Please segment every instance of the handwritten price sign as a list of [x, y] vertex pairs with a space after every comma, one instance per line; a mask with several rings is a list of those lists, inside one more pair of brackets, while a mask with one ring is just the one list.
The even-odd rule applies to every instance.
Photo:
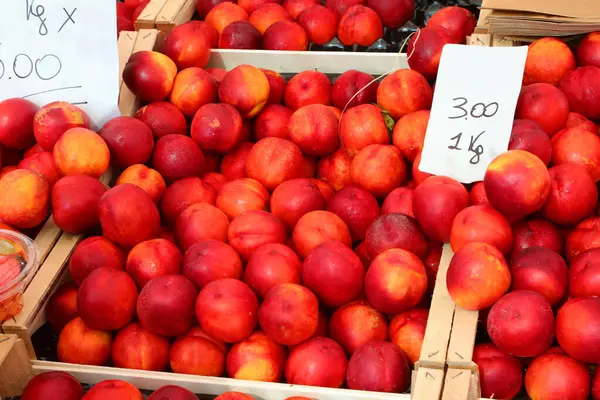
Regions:
[[451, 177], [465, 183], [470, 183], [483, 180], [488, 165], [497, 156], [507, 150], [516, 106], [521, 87], [527, 51], [527, 47], [488, 47], [453, 45], [446, 45], [443, 49], [429, 122], [426, 134], [421, 162], [419, 168], [423, 172]]
[[118, 105], [119, 85], [119, 64], [116, 31], [116, 3], [112, 1], [54, 0], [11, 0], [3, 2], [0, 14], [0, 100], [13, 97], [25, 98], [41, 106], [53, 101], [66, 101], [81, 107], [87, 112], [96, 128], [103, 125], [107, 120], [119, 115]]

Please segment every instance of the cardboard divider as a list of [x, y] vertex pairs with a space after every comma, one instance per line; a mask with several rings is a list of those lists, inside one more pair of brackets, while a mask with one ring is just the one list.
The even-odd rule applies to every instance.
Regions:
[[176, 26], [182, 24], [191, 20], [196, 10], [197, 0], [151, 0], [144, 9], [134, 23], [135, 29], [138, 31], [144, 29], [156, 29], [166, 34], [170, 32]]
[[24, 342], [15, 335], [0, 335], [0, 396], [5, 397], [20, 395], [23, 391], [29, 381], [34, 375], [32, 368]]

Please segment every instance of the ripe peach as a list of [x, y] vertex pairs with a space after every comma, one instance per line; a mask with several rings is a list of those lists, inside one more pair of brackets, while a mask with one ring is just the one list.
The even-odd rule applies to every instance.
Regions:
[[305, 259], [302, 265], [302, 280], [305, 286], [313, 291], [323, 303], [331, 307], [340, 307], [358, 298], [362, 292], [365, 273], [363, 265], [357, 255], [349, 248], [341, 242], [334, 240], [330, 240], [314, 248]]
[[360, 241], [364, 240], [367, 229], [376, 218], [380, 215], [379, 206], [376, 199], [368, 192], [358, 187], [348, 187], [341, 190], [330, 199], [327, 204], [327, 210], [339, 216], [347, 225], [350, 231], [353, 241]]
[[6, 99], [0, 102], [0, 145], [15, 150], [31, 147], [36, 141], [34, 134], [34, 119], [38, 110], [37, 106], [28, 100], [17, 98]]
[[26, 386], [20, 399], [25, 400], [38, 400], [42, 399], [49, 400], [80, 400], [84, 394], [84, 390], [78, 380], [72, 376], [64, 372], [46, 372], [32, 378]]
[[561, 348], [570, 356], [579, 361], [587, 363], [597, 363], [600, 358], [598, 343], [600, 336], [600, 325], [597, 318], [600, 314], [600, 299], [593, 297], [582, 297], [567, 301], [558, 311], [556, 318], [556, 337]]
[[355, 70], [350, 70], [345, 72], [336, 79], [333, 85], [332, 92], [332, 102], [334, 106], [341, 110], [346, 110], [345, 115], [353, 107], [364, 104], [375, 103], [376, 101], [377, 90], [380, 82], [374, 81], [374, 77], [366, 73]]
[[206, 22], [215, 27], [220, 35], [228, 25], [235, 21], [248, 20], [248, 13], [243, 8], [236, 4], [229, 2], [223, 2], [213, 7], [207, 14], [205, 18]]
[[215, 172], [206, 172], [202, 177], [203, 182], [207, 185], [215, 190], [215, 193], [218, 193], [222, 187], [228, 180], [226, 177], [219, 173]]
[[120, 380], [105, 380], [93, 386], [81, 400], [91, 400], [114, 399], [143, 400], [144, 398], [140, 391], [130, 383]]
[[200, 18], [204, 19], [210, 10], [219, 4], [225, 2], [234, 2], [231, 0], [199, 0], [197, 4], [196, 9], [199, 18]]
[[209, 239], [218, 240], [224, 242], [227, 240], [227, 231], [229, 227], [229, 221], [226, 214], [218, 208], [212, 205], [204, 203], [194, 203], [183, 211], [176, 220], [174, 232], [177, 239], [181, 247], [186, 250], [194, 244]]
[[582, 400], [589, 399], [591, 377], [590, 376], [590, 371], [588, 366], [565, 355], [559, 354], [544, 354], [534, 359], [529, 366], [525, 375], [525, 386], [528, 396], [533, 399], [540, 398], [548, 398]]
[[17, 169], [8, 173], [0, 179], [0, 220], [7, 224], [17, 228], [32, 228], [40, 224], [45, 220], [49, 213], [50, 193], [50, 188], [46, 179], [40, 174], [34, 171], [23, 169]]
[[412, 169], [411, 170], [414, 184], [417, 186], [420, 184], [429, 177], [434, 175], [424, 172], [420, 171], [419, 169], [422, 153], [420, 152], [417, 156], [415, 160], [412, 165]]
[[417, 305], [423, 297], [427, 289], [427, 277], [424, 265], [416, 256], [408, 251], [399, 249], [389, 249], [375, 257], [370, 266], [365, 277], [365, 291], [367, 298], [374, 308], [383, 313], [394, 314], [405, 311]]
[[70, 281], [60, 286], [56, 292], [49, 299], [45, 309], [46, 317], [48, 322], [56, 333], [59, 333], [67, 323], [78, 316], [77, 303], [77, 299], [78, 287]]
[[466, 41], [466, 37], [472, 34], [476, 25], [476, 20], [474, 15], [468, 10], [464, 8], [456, 6], [449, 7], [445, 7], [435, 12], [427, 22], [427, 27], [432, 28], [441, 28], [446, 30], [451, 37], [453, 43], [464, 44]]
[[173, 182], [179, 179], [192, 176], [200, 176], [204, 173], [205, 165], [205, 159], [201, 150], [195, 142], [189, 137], [182, 135], [168, 135], [160, 138], [156, 143], [152, 160], [155, 169], [164, 177], [167, 182]]
[[139, 109], [136, 114], [135, 117], [146, 124], [150, 128], [153, 133], [154, 139], [157, 140], [161, 137], [172, 134], [178, 134], [185, 135], [187, 131], [187, 124], [184, 114], [174, 105], [167, 102], [153, 102]]
[[520, 392], [523, 384], [523, 367], [518, 359], [504, 352], [491, 343], [476, 344], [473, 353], [473, 361], [478, 365], [481, 388], [481, 394], [487, 398], [493, 398], [512, 399]]
[[583, 38], [579, 45], [578, 45], [576, 54], [579, 65], [584, 66], [589, 65], [593, 66], [600, 67], [600, 49], [599, 42], [600, 34], [597, 32], [592, 32]]
[[60, 333], [57, 345], [57, 354], [59, 362], [88, 365], [103, 365], [107, 363], [111, 354], [112, 338], [111, 333], [92, 329], [86, 326], [80, 317], [76, 317], [67, 324]]
[[489, 201], [485, 192], [484, 182], [480, 181], [473, 184], [471, 188], [470, 195], [470, 201], [472, 205], [485, 205], [490, 206]]
[[228, 376], [235, 379], [250, 380], [268, 382], [279, 382], [283, 374], [286, 358], [286, 351], [284, 347], [268, 338], [263, 332], [257, 331], [244, 340], [235, 344], [228, 353], [226, 361], [226, 368]]
[[172, 370], [176, 373], [209, 376], [222, 376], [225, 369], [225, 358], [227, 349], [223, 343], [211, 338], [207, 335], [199, 328], [193, 328], [187, 334], [176, 339], [171, 348], [170, 357], [170, 365]]
[[557, 86], [568, 73], [576, 68], [576, 63], [574, 55], [566, 44], [561, 39], [546, 37], [537, 40], [529, 45], [524, 74], [523, 84], [528, 85], [538, 83], [545, 83]]
[[81, 285], [85, 278], [94, 270], [101, 267], [106, 267], [117, 270], [125, 270], [125, 255], [121, 249], [108, 239], [98, 236], [86, 238], [76, 246], [69, 263], [69, 273], [74, 282], [78, 285]]
[[247, 177], [246, 168], [247, 160], [254, 143], [250, 142], [243, 142], [230, 152], [223, 157], [220, 167], [220, 171], [223, 176], [229, 180], [241, 179]]
[[299, 284], [301, 280], [301, 264], [299, 259], [295, 252], [287, 246], [276, 243], [270, 243], [259, 247], [250, 257], [246, 266], [243, 279], [258, 295], [264, 298], [270, 289], [280, 284], [287, 283], [292, 283]]
[[250, 50], [255, 49], [259, 49], [261, 45], [261, 33], [249, 22], [245, 20], [238, 21], [235, 21], [226, 26], [220, 35], [218, 47], [222, 49], [245, 49]]
[[15, 165], [10, 165], [12, 166], [7, 166], [0, 169], [0, 179], [2, 178], [10, 172], [11, 172], [18, 169]]
[[38, 172], [47, 180], [50, 187], [53, 187], [56, 182], [62, 177], [56, 166], [52, 153], [43, 151], [25, 158], [17, 164], [17, 169], [26, 169]]
[[[420, 73], [431, 82], [436, 79], [440, 62], [442, 51], [446, 44], [456, 43], [448, 30], [442, 27], [432, 27], [428, 26], [421, 29], [418, 35], [413, 35], [408, 44], [407, 53], [412, 55], [408, 59], [408, 63], [411, 69]], [[459, 41], [464, 43], [464, 37]]]
[[[552, 309], [547, 300], [539, 293], [528, 290], [518, 290], [505, 295], [492, 306], [487, 319], [487, 330], [493, 343], [502, 350], [518, 357], [533, 357], [541, 354], [551, 346], [554, 335], [554, 317]], [[557, 322], [557, 332], [559, 331]]]
[[[46, 151], [37, 143], [36, 144], [27, 149], [23, 154], [22, 159], [26, 159], [35, 155], [36, 154], [41, 153]], [[6, 156], [6, 152], [8, 152], [8, 151], [5, 147], [0, 153], [4, 153], [4, 156]], [[18, 158], [17, 162], [21, 161], [21, 159], [20, 155], [16, 158]], [[12, 154], [15, 154], [15, 151], [13, 149]]]
[[396, 123], [393, 130], [393, 144], [400, 149], [405, 159], [409, 162], [414, 162], [417, 156], [422, 150], [430, 114], [429, 110], [422, 110], [407, 114], [399, 119]]
[[257, 248], [265, 244], [272, 243], [285, 243], [287, 238], [285, 226], [281, 220], [275, 216], [263, 210], [251, 210], [239, 215], [232, 220], [228, 230], [228, 240], [230, 244], [236, 251], [240, 255], [243, 260], [248, 260]]
[[338, 388], [343, 385], [345, 378], [348, 361], [341, 346], [334, 341], [324, 337], [318, 337], [309, 340], [294, 348], [290, 354], [285, 369], [286, 381], [292, 384], [306, 385]]
[[248, 177], [252, 178], [261, 183], [269, 190], [273, 190], [283, 182], [291, 179], [298, 178], [304, 161], [299, 147], [291, 141], [274, 137], [268, 137], [257, 142], [251, 149], [246, 162], [246, 170]]
[[425, 334], [429, 310], [422, 308], [415, 308], [396, 315], [391, 321], [389, 331], [390, 341], [401, 349], [406, 355], [412, 364], [416, 363], [420, 358], [421, 349]]
[[[229, 104], [235, 107], [240, 113], [243, 118], [252, 118], [259, 114], [265, 106], [270, 94], [270, 87], [269, 82], [264, 73], [257, 68], [250, 65], [239, 65], [227, 73], [227, 74], [219, 86], [219, 98], [221, 102]], [[228, 4], [232, 3], [222, 3], [221, 5]]]
[[450, 241], [452, 224], [458, 213], [469, 205], [469, 194], [463, 185], [459, 182], [451, 178], [440, 176], [435, 176], [428, 178], [414, 190], [413, 197], [413, 211], [416, 218], [426, 235], [433, 240], [444, 243]]
[[384, 198], [394, 189], [403, 184], [406, 180], [406, 165], [399, 150], [395, 146], [387, 145], [373, 144], [365, 147], [359, 151], [352, 161], [351, 167], [350, 171], [353, 183], [363, 188], [378, 198]]
[[482, 242], [494, 246], [504, 254], [508, 256], [513, 246], [513, 234], [509, 222], [503, 215], [493, 208], [489, 206], [471, 206], [464, 209], [456, 215], [452, 224], [451, 235], [450, 240], [453, 251], [457, 252], [463, 247], [469, 243], [476, 242]]
[[593, 249], [582, 253], [573, 259], [570, 265], [569, 276], [569, 296], [574, 297], [597, 296], [600, 292], [600, 287], [598, 286], [597, 275], [599, 263], [597, 258], [600, 253], [600, 249]]
[[311, 211], [322, 210], [325, 208], [325, 200], [316, 184], [309, 179], [303, 178], [298, 179], [293, 179], [282, 183], [274, 190], [271, 198], [270, 207], [272, 214], [281, 219], [288, 229], [292, 230], [301, 217]]
[[515, 241], [513, 253], [513, 257], [528, 248], [537, 246], [547, 248], [557, 253], [562, 254], [564, 240], [557, 228], [551, 222], [540, 219], [519, 222], [513, 225], [513, 230]]
[[517, 119], [525, 119], [534, 121], [551, 137], [564, 127], [567, 121], [569, 113], [569, 103], [566, 96], [557, 88], [547, 83], [537, 83], [524, 87], [521, 91], [518, 102], [515, 115]]
[[338, 132], [339, 121], [329, 106], [318, 104], [311, 104], [302, 107], [295, 111], [289, 120], [288, 125], [288, 133], [291, 141], [297, 145], [304, 154], [311, 156], [324, 156], [333, 152], [339, 147], [340, 143]]
[[[98, 213], [104, 236], [124, 246], [133, 246], [143, 241], [153, 237], [160, 231], [160, 216], [157, 208], [152, 199], [143, 189], [131, 184], [123, 184], [115, 187], [107, 191], [100, 199], [98, 205]], [[135, 205], [132, 209], [129, 205]]]
[[395, 189], [386, 196], [381, 208], [381, 215], [384, 215], [392, 213], [401, 213], [414, 218], [413, 205], [413, 189], [408, 188], [404, 187], [400, 187]]
[[551, 306], [555, 306], [563, 299], [566, 292], [569, 276], [569, 272], [566, 264], [560, 255], [552, 250], [542, 247], [530, 247], [515, 255], [510, 265], [510, 270], [512, 278], [512, 290], [532, 290], [538, 292], [546, 298]]
[[99, 133], [110, 149], [113, 164], [121, 168], [126, 168], [135, 164], [145, 164], [150, 158], [154, 145], [153, 134], [149, 127], [136, 118], [123, 116], [114, 118], [106, 123], [102, 128]]
[[427, 243], [423, 234], [416, 221], [412, 218], [404, 214], [396, 213], [391, 213], [377, 218], [367, 230], [365, 239], [369, 255], [373, 258], [389, 249], [403, 249], [408, 251], [415, 255], [420, 259], [424, 259], [427, 253]]
[[216, 201], [216, 206], [226, 214], [230, 220], [247, 211], [256, 210], [265, 210], [268, 206], [270, 197], [269, 193], [263, 185], [256, 180], [247, 178], [230, 181], [226, 183], [219, 192]]
[[598, 127], [591, 121], [582, 115], [574, 112], [570, 112], [566, 123], [564, 128], [577, 128], [587, 130], [593, 133], [598, 133]]
[[288, 83], [285, 89], [284, 96], [284, 101], [286, 106], [294, 111], [304, 106], [312, 104], [316, 104], [331, 105], [331, 99], [332, 84], [328, 77], [323, 73], [316, 71], [308, 70], [295, 75]]
[[277, 22], [285, 20], [292, 20], [291, 16], [288, 13], [280, 4], [269, 3], [260, 7], [250, 14], [249, 22], [263, 35], [271, 25]]
[[242, 138], [242, 119], [239, 113], [233, 106], [226, 104], [206, 104], [199, 109], [195, 114], [191, 127], [191, 134], [192, 138], [202, 150], [209, 151], [215, 151], [219, 153], [228, 153], [239, 144]]
[[578, 224], [568, 235], [566, 239], [565, 250], [566, 258], [569, 263], [573, 261], [575, 257], [584, 252], [591, 249], [600, 248], [600, 217], [591, 217]]
[[188, 177], [175, 182], [167, 188], [161, 202], [161, 212], [168, 224], [173, 225], [181, 213], [192, 204], [199, 203], [204, 203], [214, 205], [216, 198], [216, 191], [210, 186], [199, 178], [195, 177]]
[[190, 21], [173, 28], [164, 41], [162, 48], [162, 52], [175, 62], [175, 63], [180, 70], [193, 67], [204, 68], [208, 63], [210, 56], [211, 40], [216, 32], [211, 32], [207, 26], [208, 24], [198, 21]]
[[129, 183], [139, 187], [145, 191], [153, 200], [155, 202], [159, 202], [161, 199], [167, 188], [164, 180], [160, 174], [155, 170], [147, 167], [141, 164], [136, 164], [130, 166], [121, 173], [116, 182], [117, 185]]
[[340, 17], [351, 7], [355, 5], [366, 5], [366, 0], [325, 0], [325, 6], [335, 12], [338, 17]]
[[387, 325], [386, 321], [383, 315], [373, 308], [364, 300], [358, 300], [339, 308], [334, 312], [329, 323], [329, 333], [331, 338], [343, 346], [347, 353], [351, 355], [359, 348], [368, 342], [380, 340], [386, 340], [388, 336]]
[[186, 277], [179, 275], [162, 275], [151, 279], [140, 292], [137, 303], [137, 313], [141, 326], [153, 333], [170, 337], [181, 336], [191, 328], [194, 318], [194, 306], [197, 294], [193, 284]]
[[100, 199], [107, 189], [99, 180], [85, 175], [79, 175], [77, 176], [68, 176], [60, 179], [53, 187], [51, 200], [53, 217], [54, 221], [58, 227], [66, 232], [75, 234], [84, 232], [99, 225], [98, 204]]
[[63, 134], [56, 143], [53, 150], [54, 161], [59, 172], [64, 176], [75, 175], [88, 175], [97, 178], [104, 174], [108, 168], [110, 160], [110, 150], [106, 143], [101, 136], [90, 130], [83, 128], [72, 128]]
[[591, 394], [593, 399], [595, 400], [600, 399], [600, 369], [599, 371], [598, 369], [594, 371], [592, 383]]
[[342, 116], [340, 123], [340, 135], [341, 143], [347, 153], [353, 157], [368, 145], [379, 144], [385, 145], [390, 143], [389, 133], [381, 111], [378, 107], [371, 104], [362, 104], [347, 110]]
[[230, 278], [235, 279], [239, 279], [242, 274], [242, 263], [237, 253], [228, 245], [220, 241], [210, 239], [196, 243], [189, 247], [184, 256], [183, 263], [182, 274], [186, 277], [200, 290], [209, 283], [218, 279]]
[[[551, 189], [550, 175], [543, 162], [536, 156], [528, 152], [520, 150], [511, 150], [496, 157], [488, 166], [484, 179], [485, 192], [491, 204], [497, 209], [509, 216], [515, 218], [520, 218], [541, 209], [549, 196]], [[523, 183], [523, 185], [516, 184], [515, 182]]]
[[217, 85], [209, 73], [201, 68], [195, 67], [191, 67], [182, 70], [176, 75], [171, 93], [170, 94], [169, 101], [180, 109], [183, 114], [188, 117], [193, 117], [200, 108], [207, 104], [216, 102], [217, 98]]
[[321, 3], [317, 0], [284, 0], [283, 6], [286, 11], [294, 20], [298, 19], [299, 15], [304, 11], [313, 6]]
[[290, 109], [278, 104], [269, 104], [256, 118], [254, 124], [254, 132], [257, 139], [260, 140], [267, 137], [277, 137], [283, 139], [289, 139], [288, 130], [288, 122], [293, 113]]
[[592, 132], [576, 128], [567, 128], [557, 133], [552, 139], [553, 153], [553, 164], [557, 165], [566, 163], [583, 165], [596, 183], [600, 179], [600, 137]]
[[348, 364], [347, 373], [347, 385], [349, 389], [396, 393], [404, 392], [409, 388], [410, 384], [411, 371], [406, 354], [398, 347], [391, 343], [383, 341], [373, 341], [359, 348], [352, 356]]
[[[73, 128], [90, 128], [90, 123], [89, 118], [85, 112], [76, 106], [69, 104], [71, 103], [57, 101], [48, 104], [39, 109], [35, 114], [33, 121], [33, 130], [37, 143], [46, 151], [52, 152], [56, 143], [65, 132]], [[20, 105], [27, 114], [20, 117], [24, 118], [27, 116], [27, 121], [31, 122], [28, 115], [32, 112], [35, 112], [31, 106], [27, 104]], [[24, 132], [29, 131], [26, 128]]]
[[552, 157], [552, 144], [548, 134], [545, 133], [537, 123], [531, 120], [515, 120], [513, 126], [508, 148], [508, 150], [522, 150], [527, 151], [537, 156], [543, 161], [545, 165], [549, 165]]
[[165, 370], [169, 363], [169, 358], [170, 344], [168, 339], [150, 332], [142, 327], [136, 322], [128, 325], [118, 332], [114, 340], [112, 348], [112, 360], [115, 367], [122, 368], [155, 371], [161, 371]]
[[171, 385], [161, 386], [158, 390], [156, 390], [146, 399], [151, 400], [198, 400], [198, 397], [187, 389], [177, 386]]
[[338, 149], [337, 151], [327, 156], [320, 159], [318, 163], [318, 174], [321, 179], [329, 184], [334, 190], [338, 191], [351, 184], [352, 180], [350, 173], [352, 158], [344, 149]]
[[[129, 59], [123, 71], [123, 81], [132, 92], [142, 101], [147, 103], [159, 101], [163, 101], [169, 94], [173, 86], [173, 82], [177, 73], [177, 65], [170, 57], [160, 53], [152, 51], [140, 51], [133, 54]], [[208, 46], [202, 36], [198, 36], [202, 42], [208, 49]]]
[[126, 266], [126, 270], [136, 282], [139, 288], [143, 288], [148, 281], [156, 276], [163, 275], [179, 274], [181, 270], [182, 259], [183, 257], [179, 249], [171, 242], [165, 239], [152, 239], [140, 243], [131, 249], [127, 258]]
[[424, 77], [418, 72], [408, 69], [399, 69], [382, 80], [377, 91], [377, 103], [391, 114], [393, 118], [397, 119], [411, 112], [428, 109], [430, 108], [433, 96], [433, 91]]
[[231, 343], [240, 341], [248, 337], [257, 325], [258, 301], [253, 291], [244, 283], [238, 280], [226, 278], [213, 281], [206, 285], [200, 292], [197, 299], [195, 309], [196, 317], [202, 328], [213, 338]]
[[544, 217], [557, 224], [570, 225], [576, 224], [585, 218], [593, 214], [598, 200], [598, 191], [594, 182], [584, 167], [585, 166], [574, 164], [561, 164], [549, 169], [552, 184], [550, 194], [542, 210]]
[[301, 257], [306, 257], [312, 249], [329, 240], [337, 240], [350, 247], [352, 242], [349, 230], [343, 220], [333, 213], [326, 211], [317, 210], [308, 213], [301, 217], [294, 228], [292, 235], [294, 246]]
[[333, 11], [321, 5], [315, 5], [303, 11], [297, 18], [298, 23], [304, 28], [308, 36], [309, 42], [319, 45], [323, 45], [331, 41], [336, 35], [339, 18]]
[[568, 73], [561, 82], [559, 88], [567, 96], [571, 111], [579, 113], [592, 120], [596, 120], [600, 118], [600, 113], [598, 105], [600, 102], [600, 94], [594, 91], [584, 90], [588, 87], [595, 87], [600, 81], [600, 68], [593, 66], [582, 66]]
[[278, 73], [272, 70], [266, 69], [261, 69], [267, 78], [269, 82], [270, 89], [269, 98], [266, 104], [281, 104], [283, 99], [285, 89], [287, 85], [286, 80]]
[[312, 336], [317, 329], [319, 320], [318, 301], [315, 295], [308, 289], [297, 284], [289, 283], [281, 283], [269, 290], [259, 309], [258, 317], [261, 328], [271, 340], [284, 345], [295, 345], [304, 341]]
[[246, 394], [239, 392], [226, 392], [216, 397], [215, 396], [215, 400], [254, 400], [254, 398]]
[[383, 26], [382, 21], [377, 13], [371, 8], [357, 4], [347, 9], [340, 19], [337, 33], [339, 40], [346, 46], [356, 45], [365, 46], [369, 46], [379, 39], [383, 37]]

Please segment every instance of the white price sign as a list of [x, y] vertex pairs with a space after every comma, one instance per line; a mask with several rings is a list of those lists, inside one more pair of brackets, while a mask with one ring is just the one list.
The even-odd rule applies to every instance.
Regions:
[[507, 150], [512, 128], [516, 106], [521, 87], [528, 47], [489, 47], [454, 45], [446, 45], [442, 52], [430, 116], [419, 169], [424, 172], [451, 177], [464, 183], [470, 183], [483, 180], [487, 167], [494, 158]]
[[116, 27], [116, 2], [112, 0], [3, 0], [0, 15], [0, 100], [15, 97], [25, 98], [41, 106], [54, 101], [65, 101], [77, 105], [87, 112], [96, 128], [102, 126], [107, 120], [120, 115], [118, 107], [119, 85], [119, 66]]

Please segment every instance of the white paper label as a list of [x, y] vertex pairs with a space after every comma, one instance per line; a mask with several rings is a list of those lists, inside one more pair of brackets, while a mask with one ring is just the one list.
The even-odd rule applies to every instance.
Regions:
[[89, 116], [95, 128], [101, 127], [107, 120], [120, 115], [118, 107], [119, 85], [119, 65], [116, 26], [116, 2], [112, 0], [2, 0], [0, 15], [0, 100], [15, 97], [25, 98], [40, 106], [55, 101], [66, 101], [81, 107]]
[[432, 106], [419, 169], [424, 172], [451, 177], [463, 183], [470, 183], [483, 180], [487, 168], [491, 161], [503, 152], [507, 151], [517, 102], [521, 88], [527, 51], [527, 47], [489, 47], [454, 45], [446, 45], [443, 49], [435, 89]]

